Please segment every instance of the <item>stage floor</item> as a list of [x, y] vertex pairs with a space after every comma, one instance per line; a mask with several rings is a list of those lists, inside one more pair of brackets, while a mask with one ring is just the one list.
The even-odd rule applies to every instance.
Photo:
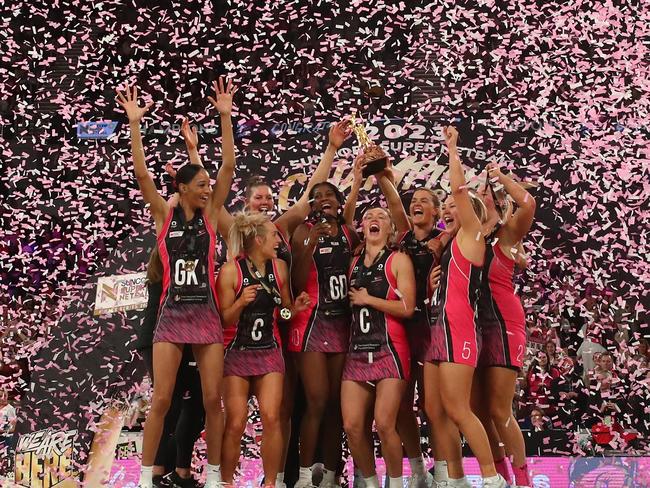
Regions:
[[[565, 457], [539, 457], [529, 458], [528, 465], [532, 474], [533, 488], [592, 488], [596, 487], [619, 488], [635, 488], [650, 487], [650, 457], [569, 458]], [[136, 488], [139, 472], [139, 463], [137, 459], [123, 459], [115, 461], [108, 487], [116, 488]], [[262, 474], [260, 460], [244, 459], [241, 464], [242, 476], [237, 486], [249, 488], [259, 487]], [[477, 461], [473, 458], [465, 458], [465, 470], [473, 488], [480, 488], [481, 484]], [[377, 459], [377, 469], [380, 474], [385, 473], [382, 459]], [[407, 461], [404, 466], [404, 473], [408, 475], [409, 467]]]

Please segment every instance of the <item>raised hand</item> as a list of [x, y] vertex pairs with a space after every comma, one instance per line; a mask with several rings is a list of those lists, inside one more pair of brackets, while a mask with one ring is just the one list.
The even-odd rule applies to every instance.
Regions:
[[188, 118], [184, 118], [182, 124], [181, 129], [181, 133], [185, 141], [188, 151], [196, 149], [198, 145], [198, 135], [196, 126], [190, 127]]
[[491, 180], [495, 178], [499, 178], [503, 175], [497, 163], [493, 162], [490, 162], [486, 167], [489, 177]]
[[137, 86], [132, 86], [131, 89], [127, 83], [124, 91], [121, 91], [116, 87], [117, 97], [117, 103], [123, 108], [126, 113], [130, 123], [138, 122], [139, 123], [144, 115], [154, 103], [153, 101], [149, 102], [143, 107], [139, 106], [137, 98]]
[[217, 82], [217, 79], [213, 83], [213, 87], [215, 91], [215, 97], [208, 97], [208, 99], [213, 106], [222, 115], [230, 116], [232, 111], [232, 98], [238, 87], [233, 86], [233, 85], [231, 80], [227, 80], [226, 84], [224, 78], [222, 75]]
[[359, 186], [363, 183], [363, 170], [365, 165], [362, 162], [363, 158], [363, 154], [361, 151], [355, 159], [353, 165], [353, 182]]
[[165, 170], [169, 175], [172, 179], [175, 179], [177, 172], [177, 170], [175, 170], [172, 163], [170, 162], [168, 162], [165, 166]]
[[328, 138], [329, 136], [329, 144], [335, 148], [335, 149], [339, 149], [345, 141], [352, 133], [352, 127], [350, 121], [346, 119], [344, 119], [332, 125], [330, 128]]
[[379, 173], [377, 173], [376, 177], [379, 181], [379, 178], [384, 177], [385, 177], [390, 181], [393, 186], [395, 186], [395, 175], [394, 171], [390, 157], [389, 156], [386, 167]]
[[456, 128], [452, 126], [448, 126], [443, 129], [443, 134], [445, 138], [445, 141], [448, 147], [452, 146], [456, 148], [458, 137], [458, 132]]

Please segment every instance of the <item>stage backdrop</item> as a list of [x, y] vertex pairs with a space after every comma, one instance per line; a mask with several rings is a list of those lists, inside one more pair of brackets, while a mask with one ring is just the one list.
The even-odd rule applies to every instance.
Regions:
[[[18, 429], [20, 436], [16, 458], [16, 481], [23, 486], [51, 486], [65, 486], [65, 478], [75, 478], [83, 470], [96, 423], [107, 405], [117, 400], [126, 402], [144, 375], [142, 361], [133, 349], [134, 329], [140, 326], [143, 312], [136, 310], [94, 315], [98, 281], [102, 287], [114, 276], [143, 272], [154, 241], [153, 228], [132, 180], [126, 183], [130, 189], [127, 215], [134, 230], [121, 243], [93, 280], [70, 293], [67, 310], [50, 332], [49, 342], [33, 361], [33, 386], [21, 405]], [[241, 207], [243, 182], [252, 174], [264, 175], [277, 192], [279, 212], [284, 210], [299, 197], [327, 143], [327, 129], [332, 120], [313, 123], [239, 125], [237, 133], [238, 159], [236, 177], [229, 206], [233, 209]], [[409, 124], [402, 120], [377, 120], [368, 125], [369, 134], [391, 154], [398, 181], [398, 188], [407, 206], [413, 188], [422, 184], [443, 194], [448, 190], [447, 161], [439, 127], [423, 123]], [[461, 156], [472, 184], [477, 185], [485, 180], [480, 174], [488, 161], [497, 161], [528, 181], [542, 180], [553, 170], [558, 181], [571, 181], [562, 168], [549, 168], [547, 154], [529, 146], [527, 132], [505, 132], [464, 119], [456, 121], [461, 135], [459, 143]], [[536, 223], [526, 242], [535, 262], [521, 282], [523, 294], [532, 288], [526, 284], [538, 279], [540, 273], [548, 273], [546, 260], [552, 251], [554, 263], [569, 262], [590, 244], [574, 241], [567, 225], [571, 218], [570, 211], [560, 215], [551, 204], [561, 189], [542, 185], [533, 191], [539, 203]], [[169, 160], [178, 166], [187, 160], [175, 134], [148, 131], [145, 137], [145, 147], [162, 191], [167, 192], [168, 178], [162, 169]], [[123, 176], [131, 161], [124, 130], [121, 126], [118, 140], [97, 141], [93, 153], [106, 157], [107, 168]], [[350, 187], [352, 180], [351, 166], [357, 143], [351, 139], [339, 150], [330, 179], [344, 191]], [[214, 175], [220, 151], [213, 126], [202, 131], [201, 151], [206, 168]], [[381, 197], [370, 179], [359, 201], [358, 213]], [[613, 269], [618, 284], [624, 283], [629, 277]], [[531, 306], [539, 297], [527, 299]]]

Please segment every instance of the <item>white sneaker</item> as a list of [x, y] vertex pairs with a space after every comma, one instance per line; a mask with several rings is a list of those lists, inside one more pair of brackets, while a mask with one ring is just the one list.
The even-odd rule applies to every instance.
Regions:
[[508, 485], [504, 478], [498, 473], [496, 476], [488, 478], [483, 478], [483, 488], [507, 488]]
[[413, 474], [409, 477], [408, 488], [432, 488], [434, 485], [434, 480], [432, 475], [428, 472], [424, 475]]
[[454, 480], [450, 479], [441, 481], [434, 481], [432, 486], [435, 488], [472, 488], [471, 484], [465, 476], [464, 478]]
[[283, 482], [276, 481], [275, 488], [287, 488], [287, 485]]

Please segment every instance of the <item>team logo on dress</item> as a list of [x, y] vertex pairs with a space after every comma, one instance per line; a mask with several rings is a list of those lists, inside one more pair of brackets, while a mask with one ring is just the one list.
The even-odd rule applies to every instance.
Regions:
[[269, 274], [268, 277], [269, 281], [272, 282], [274, 281], [274, 276], [273, 274]]
[[174, 228], [177, 226], [177, 222], [174, 220], [172, 220], [171, 223], [171, 227], [175, 227]]
[[243, 284], [246, 285], [250, 284], [249, 283], [249, 282], [248, 278], [244, 278], [243, 280]]
[[179, 231], [173, 231], [169, 232], [169, 236], [170, 238], [181, 237], [184, 233], [183, 229]]
[[203, 225], [203, 221], [202, 218], [199, 218], [197, 222], [198, 225]]
[[383, 264], [380, 263], [377, 268], [379, 271], [383, 270]]

